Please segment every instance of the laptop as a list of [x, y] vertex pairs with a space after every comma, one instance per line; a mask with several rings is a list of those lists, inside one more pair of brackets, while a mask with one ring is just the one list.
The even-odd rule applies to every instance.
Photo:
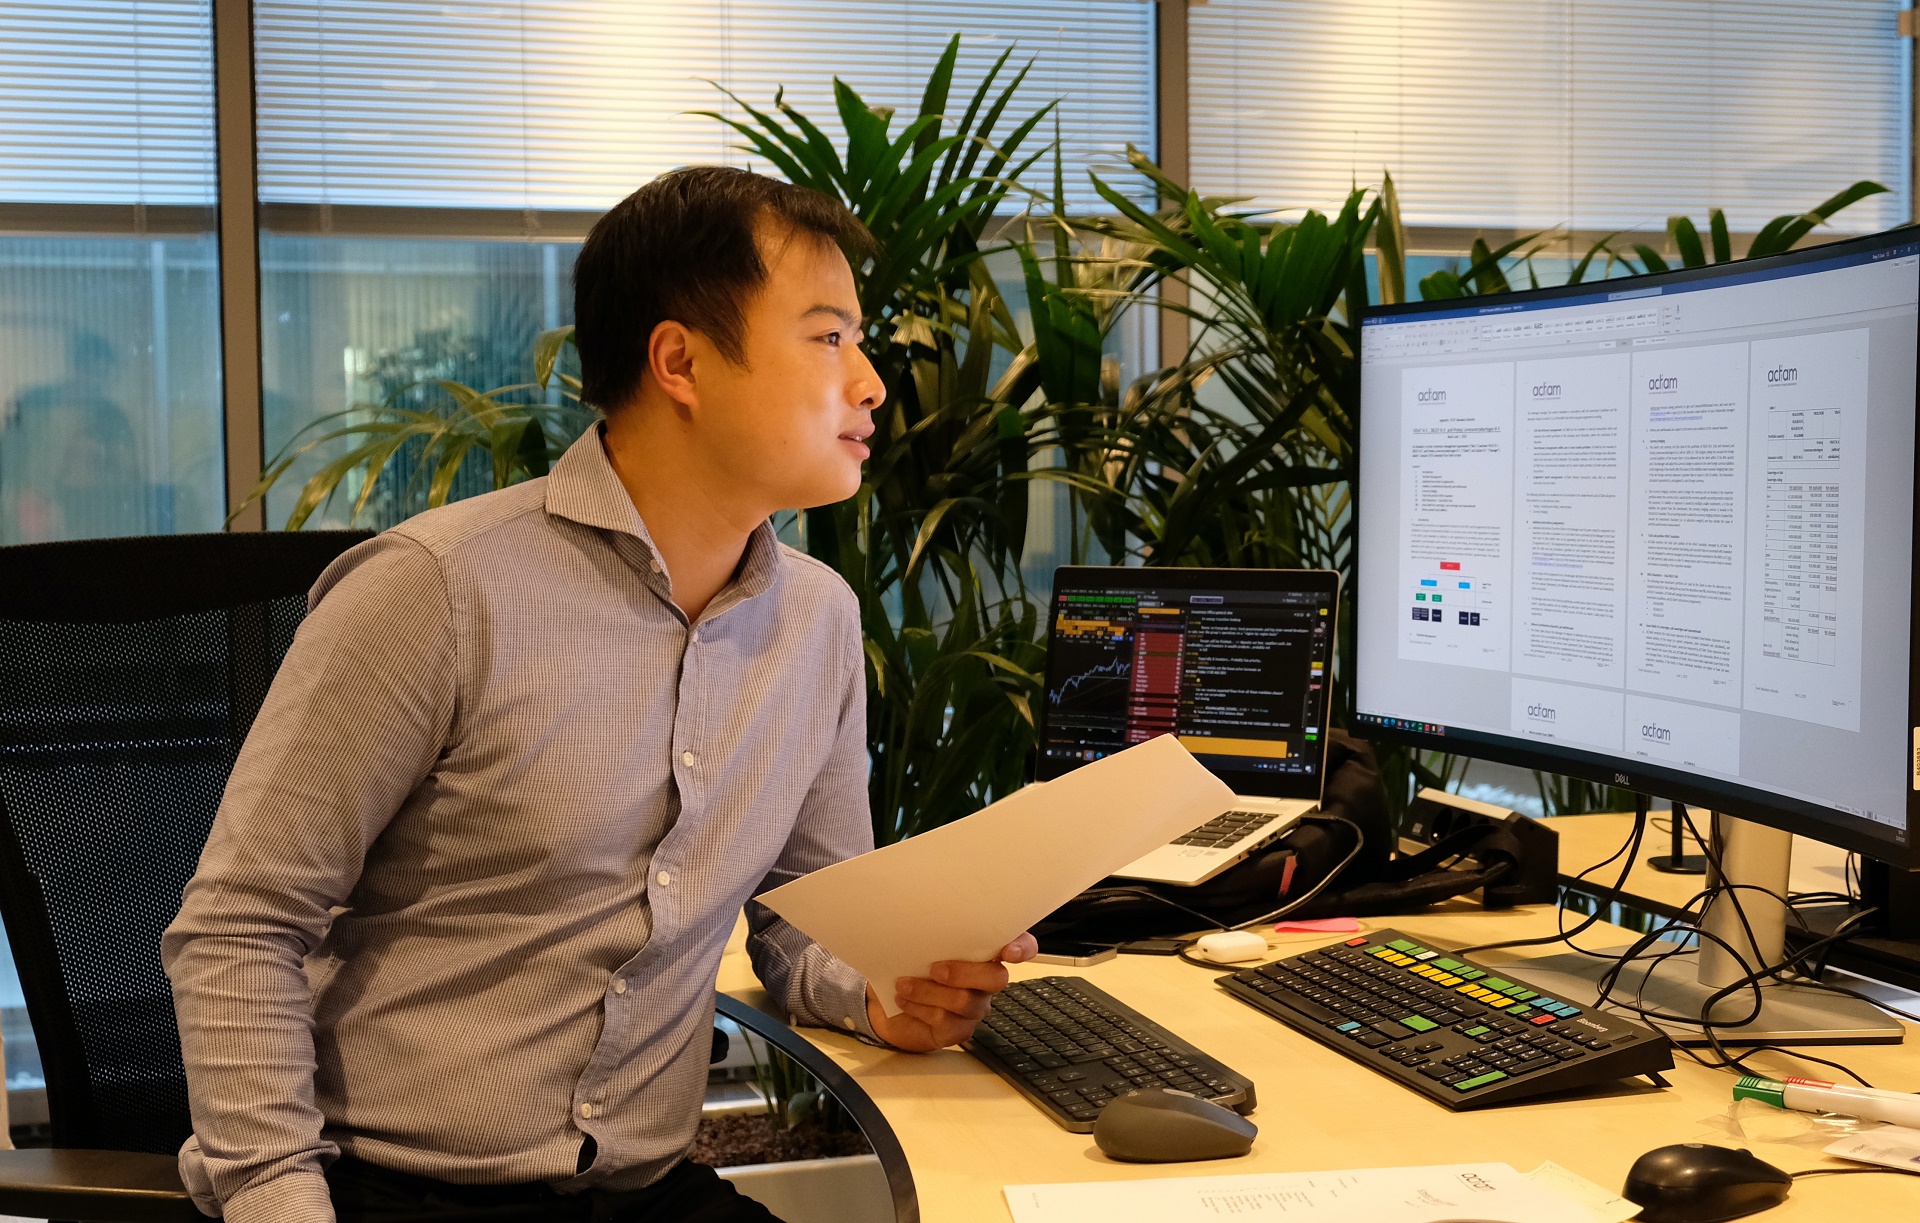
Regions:
[[1115, 872], [1128, 879], [1189, 886], [1205, 882], [1285, 833], [1320, 801], [1325, 768], [1327, 714], [1340, 585], [1333, 571], [1069, 566], [1055, 570], [1036, 774], [1042, 782], [1140, 742], [1171, 732], [1206, 767], [1230, 785], [1237, 798], [1232, 810]]

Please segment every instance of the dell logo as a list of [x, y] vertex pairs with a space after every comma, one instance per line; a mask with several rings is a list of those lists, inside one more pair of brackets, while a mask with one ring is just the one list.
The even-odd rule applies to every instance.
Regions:
[[1641, 732], [1643, 739], [1654, 742], [1663, 743], [1671, 743], [1671, 730], [1651, 723], [1642, 725]]
[[1669, 392], [1678, 390], [1679, 377], [1672, 375], [1658, 375], [1648, 379], [1648, 390], [1654, 392]]
[[1527, 716], [1533, 719], [1552, 722], [1557, 720], [1557, 712], [1555, 708], [1533, 703], [1527, 709]]
[[1557, 399], [1561, 397], [1562, 389], [1559, 384], [1536, 384], [1532, 389], [1532, 397], [1536, 399]]
[[1445, 403], [1447, 399], [1446, 391], [1439, 389], [1428, 389], [1419, 391], [1416, 397], [1418, 402], [1425, 403]]
[[1631, 782], [1629, 776], [1623, 773], [1615, 773], [1613, 785], [1624, 788], [1631, 788]]
[[1767, 371], [1767, 380], [1770, 385], [1790, 385], [1797, 384], [1798, 378], [1797, 367], [1777, 367]]

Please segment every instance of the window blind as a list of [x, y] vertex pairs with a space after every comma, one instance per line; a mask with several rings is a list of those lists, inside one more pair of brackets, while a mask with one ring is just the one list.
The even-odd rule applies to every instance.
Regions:
[[216, 199], [210, 6], [207, 0], [8, 0], [0, 9], [0, 201], [90, 204], [210, 205]]
[[836, 139], [841, 129], [832, 102], [831, 79], [840, 74], [871, 104], [917, 110], [921, 87], [953, 32], [964, 34], [952, 114], [959, 115], [967, 84], [1011, 44], [1014, 63], [1038, 60], [1009, 114], [1021, 117], [1058, 95], [1068, 185], [1078, 206], [1094, 199], [1083, 174], [1089, 164], [1122, 164], [1125, 144], [1153, 145], [1153, 6], [1137, 0], [1068, 0], [1040, 5], [1013, 0], [764, 0], [528, 0], [503, 4], [360, 0], [255, 0], [259, 189], [266, 202], [569, 210], [604, 209], [667, 168], [695, 162], [747, 163], [733, 135], [715, 121], [686, 112], [715, 108], [742, 116], [709, 81], [724, 84], [756, 108], [770, 109], [776, 87]]
[[1886, 0], [1842, 4], [1819, 0], [1214, 0], [1189, 9], [1192, 177], [1207, 192], [1252, 196], [1265, 207], [1334, 206], [1353, 183], [1378, 184], [1383, 168], [1392, 173], [1408, 223], [1417, 225], [1660, 230], [1669, 215], [1723, 207], [1733, 228], [1751, 230], [1778, 213], [1803, 210], [1858, 179], [1876, 179], [1894, 190], [1842, 212], [1834, 228], [1865, 232], [1908, 219], [1909, 101], [1907, 41], [1896, 36], [1896, 3]]

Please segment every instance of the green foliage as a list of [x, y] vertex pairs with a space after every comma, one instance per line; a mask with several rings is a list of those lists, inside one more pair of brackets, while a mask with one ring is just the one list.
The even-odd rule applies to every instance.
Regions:
[[1038, 690], [1042, 626], [1018, 578], [1026, 531], [1026, 475], [1031, 449], [1021, 415], [993, 377], [994, 353], [1022, 348], [1011, 313], [983, 262], [984, 235], [999, 206], [1050, 146], [1032, 141], [1054, 104], [1008, 119], [1031, 64], [1011, 70], [1009, 47], [966, 94], [958, 121], [949, 116], [959, 36], [949, 43], [923, 91], [919, 112], [896, 131], [892, 109], [868, 106], [853, 87], [836, 78], [833, 93], [846, 140], [842, 149], [778, 93], [771, 110], [759, 110], [730, 94], [747, 118], [705, 112], [743, 137], [741, 149], [770, 163], [791, 180], [842, 200], [875, 237], [879, 255], [855, 264], [856, 281], [867, 323], [866, 348], [887, 388], [888, 399], [877, 413], [866, 480], [854, 499], [804, 513], [804, 547], [840, 572], [860, 599], [867, 652], [871, 806], [877, 840], [887, 843], [968, 813], [1021, 785], [1034, 738], [1033, 700]]
[[536, 339], [537, 381], [481, 391], [451, 379], [401, 380], [389, 368], [381, 371], [391, 390], [379, 404], [360, 406], [319, 417], [300, 430], [269, 463], [258, 484], [228, 518], [229, 523], [310, 455], [322, 458], [321, 466], [306, 480], [289, 513], [284, 529], [298, 530], [343, 492], [352, 503], [348, 521], [359, 524], [382, 485], [382, 475], [403, 475], [398, 496], [400, 515], [445, 504], [455, 490], [456, 480], [471, 455], [488, 458], [493, 490], [541, 475], [596, 417], [578, 401], [578, 380], [560, 373], [564, 402], [554, 405], [544, 400], [560, 347], [570, 339], [571, 328], [560, 328]]

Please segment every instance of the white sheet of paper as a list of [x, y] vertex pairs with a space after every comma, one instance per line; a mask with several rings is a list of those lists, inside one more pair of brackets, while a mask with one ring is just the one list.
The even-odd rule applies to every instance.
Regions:
[[819, 870], [758, 897], [760, 901], [866, 977], [889, 1015], [898, 1013], [893, 984], [900, 977], [926, 977], [933, 963], [944, 960], [985, 961], [1046, 914], [1111, 872], [1230, 809], [1233, 792], [1168, 734], [1007, 796], [969, 817]]
[[1920, 1171], [1920, 1129], [1889, 1125], [1848, 1135], [1826, 1146], [1824, 1152], [1843, 1158], [1911, 1171]]
[[1293, 1223], [1601, 1223], [1605, 1218], [1552, 1184], [1521, 1174], [1505, 1163], [1139, 1180], [1066, 1184], [1007, 1186], [1005, 1195], [1015, 1223], [1212, 1223], [1221, 1218], [1282, 1220]]

